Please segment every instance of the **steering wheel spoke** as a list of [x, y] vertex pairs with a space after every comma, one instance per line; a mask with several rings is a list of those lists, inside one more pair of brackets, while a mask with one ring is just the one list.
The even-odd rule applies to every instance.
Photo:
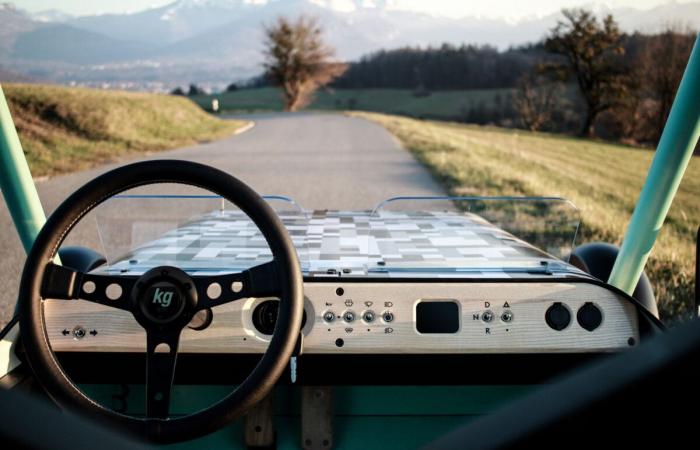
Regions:
[[49, 262], [45, 269], [43, 283], [41, 289], [41, 296], [45, 299], [58, 299], [69, 300], [80, 299], [124, 310], [131, 311], [130, 294], [138, 278], [133, 276], [119, 276], [85, 273]]
[[194, 277], [198, 298], [197, 310], [210, 308], [245, 298], [279, 296], [281, 292], [281, 288], [277, 274], [277, 265], [274, 260], [267, 263], [261, 264], [238, 273], [210, 276], [202, 276]]
[[148, 418], [167, 419], [169, 414], [171, 393], [176, 363], [180, 335], [181, 329], [162, 331], [147, 330], [147, 372], [146, 401], [146, 414]]

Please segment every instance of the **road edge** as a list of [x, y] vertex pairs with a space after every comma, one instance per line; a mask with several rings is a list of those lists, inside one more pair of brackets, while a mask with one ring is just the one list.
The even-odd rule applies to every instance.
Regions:
[[256, 124], [255, 121], [248, 121], [246, 124], [234, 131], [233, 135], [238, 135], [246, 132], [255, 127]]

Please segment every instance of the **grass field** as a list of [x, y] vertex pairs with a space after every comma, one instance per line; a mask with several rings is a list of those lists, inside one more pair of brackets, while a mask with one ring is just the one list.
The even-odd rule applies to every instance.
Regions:
[[218, 138], [231, 134], [244, 123], [239, 121], [222, 121], [204, 112], [187, 99], [173, 96], [40, 85], [7, 84], [3, 87], [31, 169], [34, 176], [53, 175], [87, 168], [131, 154], [163, 150]]
[[[512, 90], [506, 89], [447, 91], [438, 91], [426, 96], [416, 96], [413, 91], [405, 89], [340, 89], [336, 90], [318, 91], [314, 101], [306, 108], [310, 110], [362, 110], [420, 117], [457, 119], [466, 117], [470, 110], [481, 107], [488, 108], [508, 108], [511, 101]], [[282, 109], [282, 99], [280, 90], [275, 88], [258, 88], [256, 89], [242, 89], [238, 91], [192, 97], [193, 100], [205, 109], [210, 110], [212, 99], [219, 99], [221, 111], [278, 111]]]
[[[653, 152], [625, 146], [555, 135], [499, 128], [420, 120], [370, 113], [350, 113], [379, 123], [393, 133], [416, 158], [427, 166], [436, 178], [454, 195], [508, 195], [559, 196], [569, 199], [580, 209], [583, 223], [576, 243], [602, 241], [620, 244], [653, 156]], [[694, 290], [694, 245], [696, 232], [700, 222], [700, 157], [694, 156], [691, 162], [648, 263], [647, 272], [654, 286], [662, 317], [668, 323], [689, 316], [692, 310]]]

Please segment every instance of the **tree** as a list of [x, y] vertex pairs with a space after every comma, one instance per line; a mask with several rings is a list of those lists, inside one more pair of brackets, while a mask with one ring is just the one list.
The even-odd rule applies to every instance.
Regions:
[[657, 144], [663, 130], [692, 49], [695, 38], [692, 32], [684, 32], [676, 27], [670, 26], [660, 34], [648, 38], [640, 54], [638, 63], [640, 72], [644, 75], [641, 79], [642, 87], [656, 103], [656, 108], [652, 125], [653, 129], [653, 140]]
[[600, 24], [592, 12], [581, 9], [563, 10], [564, 20], [559, 21], [545, 41], [545, 48], [550, 52], [561, 55], [565, 58], [566, 64], [550, 63], [550, 71], [564, 71], [574, 76], [586, 105], [586, 109], [581, 134], [590, 137], [595, 135], [595, 120], [599, 114], [615, 106], [624, 95], [626, 86], [626, 77], [617, 56], [624, 54], [619, 28], [611, 15], [606, 16]]
[[314, 92], [320, 87], [324, 86], [345, 72], [347, 65], [333, 61], [334, 49], [326, 44], [322, 38], [322, 30], [315, 18], [300, 16], [294, 22], [285, 17], [279, 17], [275, 24], [265, 28], [265, 61], [264, 66], [267, 74], [273, 84], [282, 88], [286, 111], [295, 111], [308, 104], [311, 100]]
[[177, 87], [170, 92], [171, 95], [180, 96], [185, 96], [186, 94], [182, 88], [181, 87]]
[[539, 130], [549, 121], [552, 116], [557, 98], [561, 93], [561, 89], [559, 83], [546, 83], [543, 76], [534, 73], [523, 75], [518, 83], [518, 89], [515, 96], [515, 107], [525, 128], [531, 131], [535, 131]]
[[193, 96], [202, 95], [206, 94], [206, 91], [195, 84], [193, 83], [189, 85], [189, 89], [187, 95], [189, 96]]

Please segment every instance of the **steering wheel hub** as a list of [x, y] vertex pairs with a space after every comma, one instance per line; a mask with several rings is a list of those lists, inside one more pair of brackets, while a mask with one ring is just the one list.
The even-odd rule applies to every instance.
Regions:
[[171, 283], [165, 281], [153, 284], [147, 291], [140, 301], [141, 310], [147, 318], [155, 322], [162, 323], [166, 323], [177, 319], [184, 308], [185, 304], [179, 289]]
[[190, 321], [192, 310], [197, 305], [197, 291], [193, 288], [194, 283], [186, 273], [174, 267], [156, 267], [143, 274], [135, 284], [132, 296], [138, 307], [135, 314], [136, 318], [144, 327], [156, 325], [178, 324]]

